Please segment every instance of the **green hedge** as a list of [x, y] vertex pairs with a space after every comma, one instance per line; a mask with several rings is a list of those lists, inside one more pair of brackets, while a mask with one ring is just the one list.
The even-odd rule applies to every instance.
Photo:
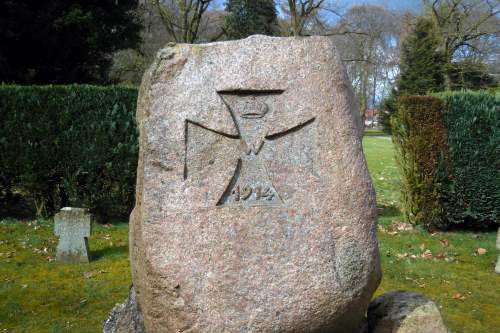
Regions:
[[55, 86], [25, 86], [4, 85], [0, 87], [0, 195], [4, 201], [14, 192], [31, 197], [39, 215], [51, 214], [60, 207], [70, 205], [88, 207], [103, 217], [124, 215], [129, 213], [133, 204], [138, 147], [135, 119], [137, 89], [116, 86], [102, 87], [83, 85]]
[[425, 96], [410, 96], [399, 98], [397, 102], [397, 111], [391, 120], [393, 139], [397, 152], [396, 159], [402, 175], [402, 207], [407, 219], [417, 224], [432, 225], [441, 225], [443, 221], [443, 211], [440, 202], [440, 186], [438, 172], [445, 164], [447, 147], [446, 142], [446, 132], [442, 112], [444, 105], [439, 98]]
[[468, 226], [483, 227], [493, 223], [500, 223], [500, 93], [490, 93], [484, 92], [453, 92], [436, 95], [442, 99], [446, 105], [444, 116], [448, 136], [447, 140], [449, 148], [449, 171], [443, 175], [442, 202], [448, 224], [466, 223]]
[[398, 153], [397, 159], [402, 175], [402, 208], [409, 220], [427, 227], [447, 228], [453, 225], [461, 224], [469, 227], [480, 228], [499, 223], [500, 197], [500, 94], [490, 93], [484, 92], [453, 92], [437, 94], [433, 96], [412, 96], [402, 97], [398, 100], [396, 112], [391, 121], [394, 142]]

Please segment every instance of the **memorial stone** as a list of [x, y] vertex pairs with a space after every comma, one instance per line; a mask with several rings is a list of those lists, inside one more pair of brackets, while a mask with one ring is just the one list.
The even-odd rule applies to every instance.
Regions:
[[130, 222], [130, 249], [133, 281], [146, 332], [352, 332], [361, 322], [381, 278], [376, 235], [376, 205], [374, 189], [366, 166], [361, 143], [362, 131], [358, 107], [342, 62], [331, 40], [325, 37], [279, 38], [253, 36], [243, 40], [196, 45], [171, 45], [161, 50], [143, 80], [138, 101], [137, 120], [140, 133], [140, 147], [136, 201]]
[[54, 220], [54, 234], [59, 237], [59, 242], [56, 251], [56, 260], [62, 262], [68, 263], [73, 262], [89, 262], [89, 258], [88, 239], [91, 233], [91, 216], [86, 209], [69, 207], [63, 207], [60, 212], [55, 215]]

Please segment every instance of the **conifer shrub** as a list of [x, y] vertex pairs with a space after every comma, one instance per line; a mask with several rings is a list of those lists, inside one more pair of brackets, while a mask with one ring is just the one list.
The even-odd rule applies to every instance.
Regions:
[[47, 215], [64, 206], [81, 206], [89, 208], [102, 217], [113, 216], [120, 216], [128, 214], [133, 206], [138, 148], [135, 114], [137, 95], [137, 89], [117, 86], [103, 87], [84, 85], [48, 86], [29, 86], [1, 85], [0, 90], [0, 199], [6, 199], [14, 192], [30, 197], [35, 206], [38, 215]]
[[444, 229], [454, 226], [480, 229], [500, 224], [500, 94], [492, 91], [466, 92], [468, 91], [439, 93], [429, 96], [406, 96], [398, 99], [396, 113], [391, 119], [393, 139], [398, 153], [396, 158], [402, 175], [402, 208], [408, 220], [425, 226]]
[[500, 93], [480, 91], [478, 92], [447, 92], [436, 95], [444, 101], [445, 105], [444, 119], [447, 130], [447, 144], [449, 148], [449, 167], [442, 176], [441, 199], [446, 221], [449, 225], [465, 223], [468, 227], [481, 228], [500, 223]]
[[438, 169], [439, 170], [446, 166], [446, 157], [447, 149], [445, 124], [442, 111], [444, 107], [443, 101], [435, 97], [423, 96], [407, 96], [398, 98], [396, 114], [391, 118], [393, 141], [397, 150], [396, 159], [402, 175], [402, 209], [408, 220], [427, 227], [434, 226], [443, 226], [444, 221], [443, 208], [440, 201], [441, 187]]

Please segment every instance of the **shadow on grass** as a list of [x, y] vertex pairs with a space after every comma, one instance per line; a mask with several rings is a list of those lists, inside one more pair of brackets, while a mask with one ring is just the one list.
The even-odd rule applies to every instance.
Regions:
[[401, 215], [401, 211], [400, 211], [399, 207], [392, 205], [379, 205], [381, 204], [377, 205], [378, 209], [378, 213], [379, 217], [383, 217], [381, 216], [388, 217], [393, 217]]
[[436, 230], [440, 231], [461, 232], [478, 234], [483, 233], [487, 233], [498, 230], [500, 228], [500, 224], [492, 221], [484, 222], [478, 221], [471, 219], [467, 219], [462, 223], [451, 223], [447, 226]]
[[2, 197], [0, 192], [0, 219], [10, 218], [17, 219], [32, 219], [36, 216], [34, 208], [34, 203], [30, 200], [25, 197], [18, 194], [14, 194], [8, 197]]
[[390, 134], [385, 132], [382, 130], [369, 129], [365, 129], [364, 133], [362, 134], [365, 136], [390, 136]]
[[91, 259], [92, 261], [96, 261], [106, 257], [112, 256], [111, 257], [119, 255], [128, 254], [128, 246], [124, 245], [120, 246], [115, 246], [93, 251], [90, 251]]

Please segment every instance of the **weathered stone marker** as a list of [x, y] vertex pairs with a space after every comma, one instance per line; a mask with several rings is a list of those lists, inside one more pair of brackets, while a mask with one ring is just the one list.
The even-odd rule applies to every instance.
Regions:
[[[496, 248], [500, 251], [500, 229], [499, 227], [497, 234], [496, 244]], [[495, 272], [500, 274], [500, 254], [495, 268]]]
[[91, 233], [91, 216], [86, 209], [69, 207], [63, 207], [60, 212], [55, 215], [54, 220], [54, 232], [56, 236], [59, 236], [59, 242], [56, 251], [56, 260], [63, 262], [89, 262], [89, 258], [88, 239]]
[[376, 213], [375, 196], [362, 151], [359, 112], [342, 63], [330, 40], [322, 37], [298, 38], [276, 38], [254, 36], [244, 40], [200, 45], [176, 45], [162, 49], [144, 79], [139, 96], [137, 121], [140, 129], [140, 151], [135, 209], [131, 215], [130, 234], [133, 281], [147, 332], [351, 332], [361, 322], [373, 293], [381, 280], [376, 235]]

